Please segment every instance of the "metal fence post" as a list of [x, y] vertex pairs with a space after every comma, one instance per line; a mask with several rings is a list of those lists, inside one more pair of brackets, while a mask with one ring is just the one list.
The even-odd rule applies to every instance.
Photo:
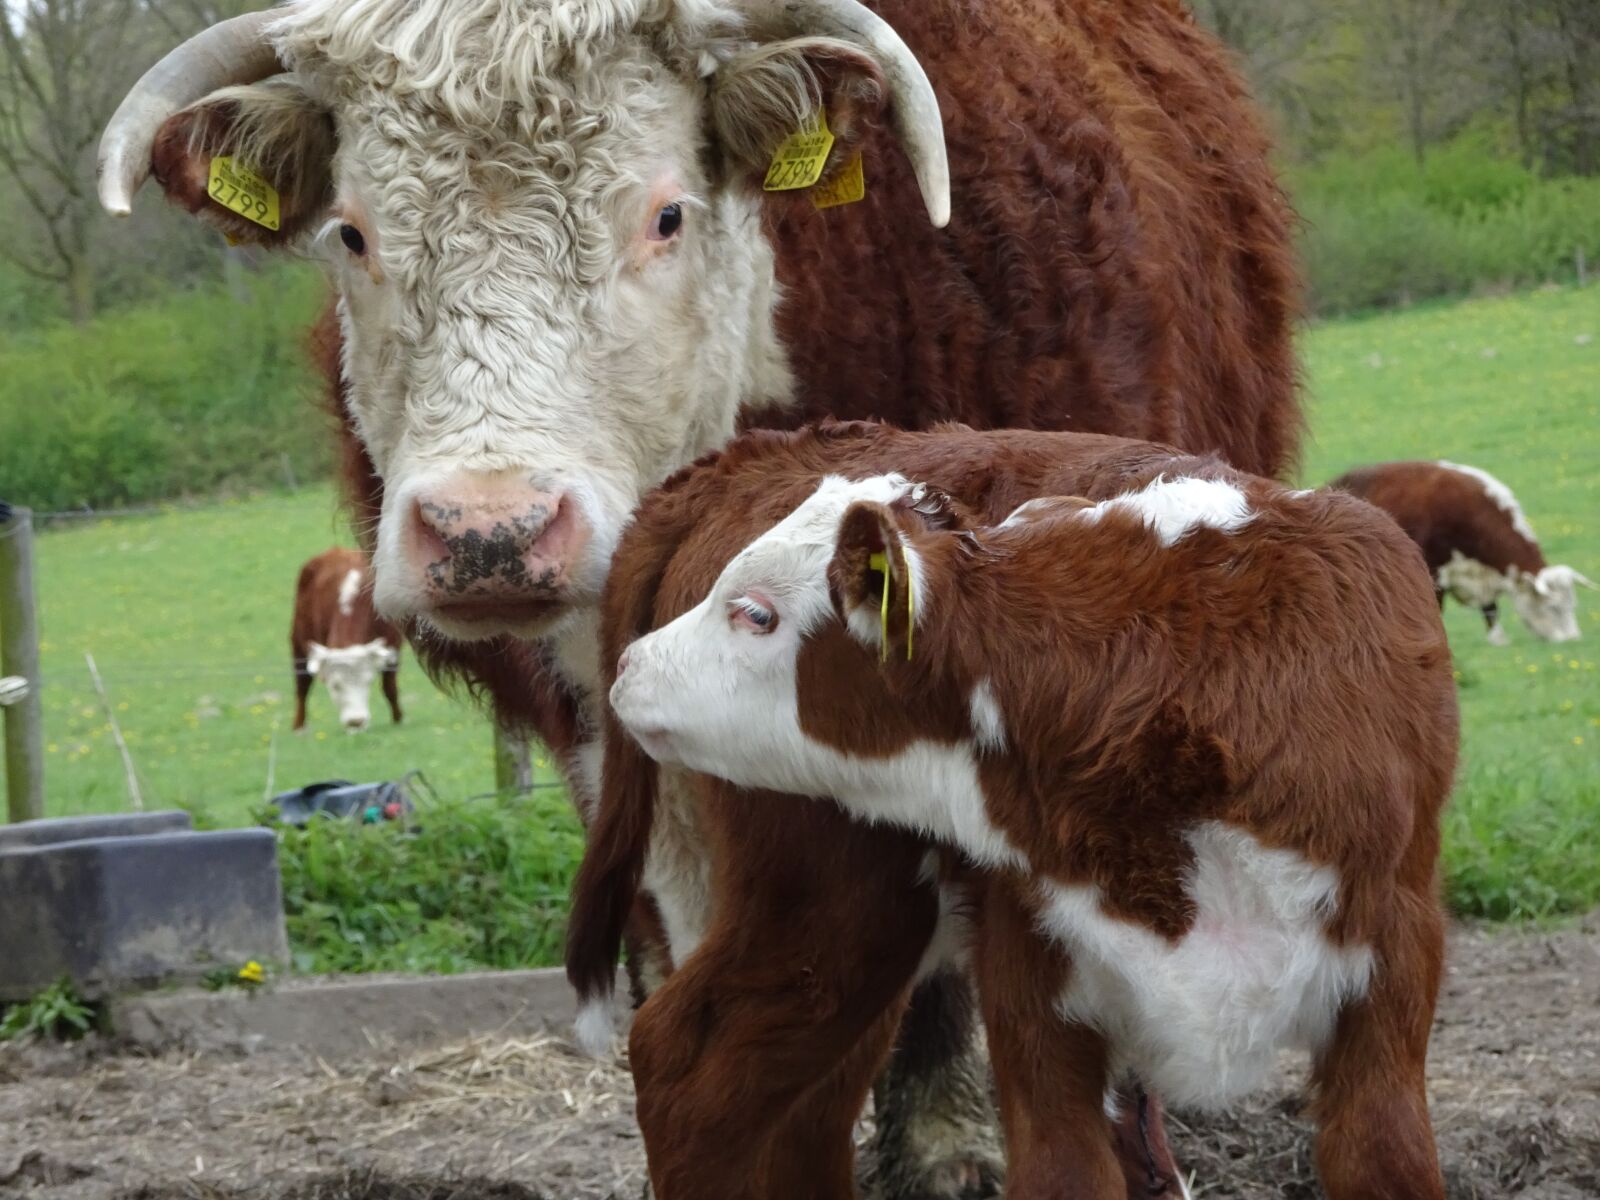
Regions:
[[0, 676], [20, 677], [26, 684], [21, 698], [0, 708], [4, 715], [4, 752], [8, 819], [15, 822], [43, 817], [43, 730], [35, 590], [33, 570], [33, 533], [30, 509], [12, 508], [0, 501]]

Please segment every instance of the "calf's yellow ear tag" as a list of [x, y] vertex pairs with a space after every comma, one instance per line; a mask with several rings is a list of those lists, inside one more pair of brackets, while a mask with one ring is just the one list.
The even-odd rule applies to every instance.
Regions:
[[811, 187], [820, 178], [835, 137], [827, 126], [825, 110], [819, 107], [815, 124], [792, 133], [778, 146], [763, 182], [763, 191], [794, 190]]
[[280, 195], [269, 182], [230, 156], [219, 156], [211, 158], [208, 177], [208, 193], [216, 203], [271, 231], [280, 229]]
[[[888, 624], [889, 573], [886, 552], [874, 552], [869, 557], [869, 567], [884, 576], [880, 609], [880, 662], [887, 662], [889, 637]], [[913, 637], [915, 614], [915, 601], [914, 590], [910, 585], [909, 548], [902, 547], [906, 567], [908, 600], [907, 661], [913, 661]]]

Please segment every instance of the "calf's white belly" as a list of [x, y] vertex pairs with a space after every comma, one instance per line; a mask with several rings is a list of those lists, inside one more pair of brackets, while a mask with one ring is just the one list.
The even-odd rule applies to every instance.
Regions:
[[1131, 1069], [1172, 1103], [1213, 1107], [1233, 1100], [1261, 1085], [1282, 1048], [1318, 1050], [1327, 1042], [1340, 1006], [1366, 989], [1374, 961], [1369, 947], [1335, 947], [1324, 932], [1337, 903], [1338, 876], [1331, 868], [1313, 866], [1292, 852], [1266, 848], [1243, 830], [1208, 821], [1190, 831], [1195, 860], [1187, 890], [1197, 909], [1192, 927], [1175, 943], [1142, 926], [1107, 915], [1100, 906], [1098, 888], [1041, 882], [1041, 926], [1072, 955], [1072, 973], [1057, 1006], [1063, 1018], [1091, 1026], [1109, 1038], [1117, 1068]]

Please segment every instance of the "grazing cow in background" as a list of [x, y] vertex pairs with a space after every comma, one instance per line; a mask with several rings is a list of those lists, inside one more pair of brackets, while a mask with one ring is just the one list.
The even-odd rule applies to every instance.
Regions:
[[1533, 530], [1508, 486], [1481, 469], [1440, 460], [1395, 462], [1355, 468], [1327, 485], [1357, 496], [1387, 511], [1419, 546], [1435, 581], [1440, 605], [1447, 595], [1482, 612], [1491, 644], [1504, 645], [1508, 638], [1499, 622], [1498, 599], [1509, 592], [1520, 618], [1539, 638], [1556, 643], [1580, 638], [1575, 585], [1595, 588], [1596, 584], [1568, 565], [1547, 565]]
[[383, 691], [395, 724], [402, 720], [397, 681], [401, 637], [394, 626], [374, 613], [367, 558], [358, 550], [334, 547], [308, 560], [299, 572], [291, 630], [291, 645], [296, 683], [295, 732], [305, 728], [306, 701], [315, 678], [321, 676], [336, 706], [341, 724], [351, 731], [365, 730], [370, 718], [369, 698], [372, 681], [381, 675]]
[[[611, 552], [643, 493], [744, 426], [793, 426], [825, 416], [1110, 432], [1161, 439], [1267, 474], [1289, 465], [1299, 433], [1292, 340], [1298, 305], [1288, 206], [1272, 174], [1260, 125], [1227, 53], [1173, 0], [393, 0], [300, 0], [217, 24], [171, 52], [131, 90], [102, 141], [101, 198], [120, 214], [151, 170], [170, 200], [234, 238], [322, 257], [340, 300], [319, 328], [320, 355], [341, 419], [353, 522], [373, 556], [378, 606], [404, 627], [432, 672], [466, 677], [506, 725], [532, 726], [562, 762], [581, 810], [594, 799], [599, 758], [596, 610]], [[924, 982], [876, 1099], [878, 1185], [891, 1200], [984, 1193], [998, 1165], [968, 990], [953, 968]], [[663, 820], [629, 960], [640, 992], [694, 952], [713, 922], [707, 903], [725, 844], [802, 844], [817, 856], [786, 883], [791, 904], [838, 889], [844, 863], [809, 827], [841, 817], [738, 811], [738, 833]], [[811, 1199], [849, 1151], [849, 1129], [813, 1119], [809, 1106], [843, 1090], [863, 1097], [881, 1053], [809, 1054], [808, 1030], [775, 1024], [765, 1032], [836, 1079], [785, 1077], [773, 1143], [814, 1169], [786, 1180], [768, 1170], [765, 1145], [705, 1139], [763, 1200]], [[877, 971], [884, 928], [931, 901], [917, 865], [890, 847], [848, 881], [855, 898], [826, 936], [840, 990]], [[823, 109], [834, 140], [820, 168], [826, 185], [863, 156], [865, 198], [820, 210], [809, 192], [761, 190], [776, 147]], [[784, 1014], [767, 979], [804, 968], [804, 945], [757, 946], [724, 966], [746, 982], [745, 1011]], [[266, 177], [279, 208], [272, 213], [239, 166]], [[709, 1044], [707, 1056], [737, 1058], [739, 1047]]]
[[[1010, 1200], [1122, 1196], [1125, 1176], [1104, 1133], [1107, 1091], [1128, 1071], [1176, 1103], [1226, 1105], [1263, 1083], [1284, 1047], [1314, 1054], [1319, 1169], [1330, 1200], [1443, 1200], [1423, 1073], [1444, 948], [1438, 884], [1439, 816], [1452, 782], [1459, 724], [1448, 646], [1418, 551], [1389, 519], [1339, 492], [1300, 492], [1156, 446], [1071, 436], [952, 433], [927, 440], [901, 435], [908, 472], [857, 477], [863, 455], [847, 440], [805, 457], [830, 473], [796, 506], [794, 444], [749, 449], [733, 467], [715, 463], [645, 504], [617, 553], [605, 616], [608, 641], [641, 632], [616, 661], [610, 701], [625, 734], [608, 739], [603, 798], [575, 895], [571, 962], [586, 985], [617, 951], [616, 914], [627, 911], [647, 851], [657, 788], [629, 737], [653, 759], [751, 789], [744, 804], [810, 806], [829, 796], [860, 821], [902, 827], [956, 852], [972, 880], [977, 973], [1007, 1140]], [[726, 1079], [692, 1092], [659, 1066], [687, 1053], [660, 1041], [654, 1006], [674, 1000], [713, 1016], [713, 995], [677, 996], [674, 978], [638, 1013], [632, 1045], [641, 1115], [728, 1104]], [[962, 498], [1014, 484], [1030, 456], [1055, 451], [1055, 486], [1074, 476], [1092, 495], [1032, 498], [1000, 521], [970, 512]], [[913, 478], [941, 458], [969, 460], [955, 498]], [[653, 1166], [675, 1162], [670, 1119], [645, 1126]], [[751, 919], [734, 895], [718, 897], [735, 922]], [[749, 1047], [748, 1073], [767, 1069], [760, 1046]], [[810, 997], [792, 997], [800, 1021]], [[619, 896], [586, 894], [620, 883]]]

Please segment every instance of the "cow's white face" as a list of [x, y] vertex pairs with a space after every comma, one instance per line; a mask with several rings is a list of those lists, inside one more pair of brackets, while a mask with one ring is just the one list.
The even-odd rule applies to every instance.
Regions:
[[790, 383], [772, 332], [772, 259], [749, 194], [715, 186], [708, 176], [700, 94], [640, 40], [624, 40], [572, 78], [547, 78], [540, 106], [474, 124], [371, 88], [341, 111], [334, 169], [335, 208], [316, 241], [339, 281], [350, 410], [386, 489], [374, 558], [376, 607], [393, 619], [419, 616], [453, 637], [542, 632], [561, 611], [596, 599], [621, 528], [642, 493], [672, 470], [730, 437], [741, 398], [785, 399]]
[[364, 729], [370, 721], [369, 697], [372, 684], [380, 672], [396, 669], [398, 662], [398, 651], [380, 638], [365, 644], [333, 648], [314, 642], [309, 645], [306, 663], [306, 673], [322, 678], [336, 706], [341, 724], [353, 733]]
[[1580, 584], [1593, 588], [1595, 584], [1569, 566], [1553, 565], [1545, 568], [1536, 575], [1518, 573], [1513, 586], [1513, 598], [1518, 614], [1531, 631], [1546, 641], [1559, 642], [1577, 640], [1580, 636], [1577, 614], [1576, 586]]
[[[384, 487], [373, 561], [375, 606], [386, 616], [461, 638], [546, 634], [572, 608], [595, 601], [623, 523], [645, 489], [733, 434], [739, 407], [787, 402], [793, 387], [772, 319], [777, 289], [755, 182], [781, 140], [810, 120], [825, 91], [841, 165], [866, 119], [888, 104], [938, 225], [948, 218], [948, 182], [937, 105], [923, 72], [894, 32], [854, 0], [748, 0], [751, 10], [720, 0], [297, 0], [269, 14], [237, 19], [196, 38], [195, 67], [235, 57], [239, 75], [282, 69], [265, 82], [203, 91], [160, 63], [130, 96], [106, 135], [102, 197], [119, 212], [148, 168], [178, 202], [238, 237], [308, 243], [329, 266], [339, 294], [345, 393], [353, 423]], [[223, 153], [271, 178], [282, 195], [282, 227], [272, 236], [207, 200], [207, 169]], [[167, 101], [192, 86], [199, 102], [174, 110]]]
[[631, 643], [609, 698], [619, 720], [654, 759], [712, 774], [743, 786], [804, 793], [848, 791], [848, 780], [835, 774], [842, 757], [811, 739], [801, 727], [796, 667], [803, 642], [827, 621], [839, 619], [828, 589], [827, 567], [835, 552], [841, 520], [852, 502], [864, 500], [888, 505], [906, 495], [912, 486], [901, 476], [887, 474], [853, 483], [831, 476], [790, 515], [739, 553], [726, 567], [704, 601], [669, 624]]

